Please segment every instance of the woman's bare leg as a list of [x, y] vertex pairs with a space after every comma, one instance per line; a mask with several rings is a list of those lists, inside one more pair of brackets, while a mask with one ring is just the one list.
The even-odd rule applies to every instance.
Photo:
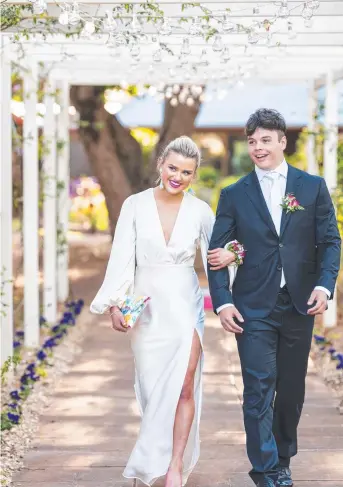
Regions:
[[175, 418], [173, 436], [173, 449], [171, 463], [166, 478], [165, 487], [181, 487], [182, 483], [182, 466], [183, 456], [187, 443], [195, 412], [194, 393], [194, 382], [195, 374], [201, 352], [201, 343], [197, 332], [194, 332], [190, 357], [187, 371], [177, 407]]

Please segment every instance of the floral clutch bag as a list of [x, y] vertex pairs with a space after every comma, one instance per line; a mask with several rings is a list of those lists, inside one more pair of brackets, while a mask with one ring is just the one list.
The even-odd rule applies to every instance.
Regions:
[[133, 295], [127, 295], [122, 299], [117, 301], [116, 305], [117, 305], [124, 317], [125, 325], [129, 328], [133, 328], [138, 319], [145, 308], [147, 304], [151, 297], [145, 296], [139, 296], [137, 297]]

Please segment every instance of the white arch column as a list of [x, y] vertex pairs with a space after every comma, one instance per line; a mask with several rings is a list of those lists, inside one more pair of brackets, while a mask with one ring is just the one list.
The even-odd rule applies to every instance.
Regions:
[[[0, 79], [0, 315], [1, 337], [1, 366], [13, 353], [13, 285], [12, 281], [13, 277], [12, 258], [12, 126], [11, 103], [12, 90], [11, 77], [11, 64], [10, 60], [6, 59], [4, 54], [0, 55], [0, 70], [1, 74]], [[3, 35], [0, 41], [1, 51], [3, 51], [5, 41]]]
[[38, 149], [37, 107], [38, 75], [38, 63], [32, 60], [27, 65], [23, 77], [23, 93], [25, 109], [25, 114], [23, 128], [23, 227], [24, 253], [24, 317], [25, 345], [29, 347], [38, 347], [40, 330], [39, 325], [39, 212], [39, 172]]
[[57, 155], [57, 173], [58, 181], [64, 186], [59, 190], [58, 199], [58, 230], [62, 240], [65, 244], [58, 249], [57, 265], [58, 269], [58, 301], [64, 302], [68, 297], [69, 293], [69, 286], [68, 269], [69, 259], [67, 239], [67, 235], [69, 223], [69, 210], [70, 206], [69, 195], [69, 174], [70, 152], [69, 129], [69, 84], [67, 80], [58, 81], [58, 87], [60, 91], [59, 102], [61, 110], [58, 116], [57, 129], [57, 135], [58, 139], [63, 145]]
[[57, 248], [57, 213], [56, 190], [57, 179], [56, 176], [56, 116], [54, 113], [54, 107], [56, 87], [55, 80], [49, 75], [45, 85], [45, 94], [44, 103], [46, 112], [44, 119], [44, 145], [45, 147], [43, 161], [44, 200], [43, 204], [44, 226], [44, 250], [43, 254], [44, 266], [44, 289], [43, 293], [44, 313], [44, 317], [51, 323], [56, 321], [57, 313], [57, 258], [56, 254]]
[[314, 175], [318, 175], [318, 166], [316, 158], [315, 147], [315, 137], [314, 133], [316, 128], [315, 116], [317, 107], [317, 91], [315, 85], [315, 81], [311, 80], [309, 83], [308, 104], [308, 124], [307, 128], [309, 133], [308, 136], [306, 151], [307, 153], [307, 172]]
[[[326, 78], [325, 114], [324, 126], [325, 125], [326, 136], [324, 143], [324, 177], [329, 190], [331, 194], [337, 189], [337, 174], [338, 166], [337, 162], [338, 130], [338, 105], [337, 82], [332, 71], [328, 71]], [[329, 308], [324, 314], [324, 323], [325, 327], [332, 327], [336, 325], [337, 321], [337, 293], [335, 292], [333, 299], [329, 301]]]

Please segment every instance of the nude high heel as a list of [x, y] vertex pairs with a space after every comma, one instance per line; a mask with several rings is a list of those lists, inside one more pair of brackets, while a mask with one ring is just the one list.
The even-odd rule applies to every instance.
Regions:
[[137, 487], [137, 479], [133, 479], [132, 487]]

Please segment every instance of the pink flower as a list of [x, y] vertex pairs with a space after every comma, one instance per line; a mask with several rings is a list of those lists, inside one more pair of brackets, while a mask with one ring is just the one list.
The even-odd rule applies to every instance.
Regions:
[[285, 210], [286, 210], [286, 213], [298, 211], [296, 210], [304, 210], [304, 207], [301, 206], [293, 194], [289, 193], [285, 195], [280, 206]]

